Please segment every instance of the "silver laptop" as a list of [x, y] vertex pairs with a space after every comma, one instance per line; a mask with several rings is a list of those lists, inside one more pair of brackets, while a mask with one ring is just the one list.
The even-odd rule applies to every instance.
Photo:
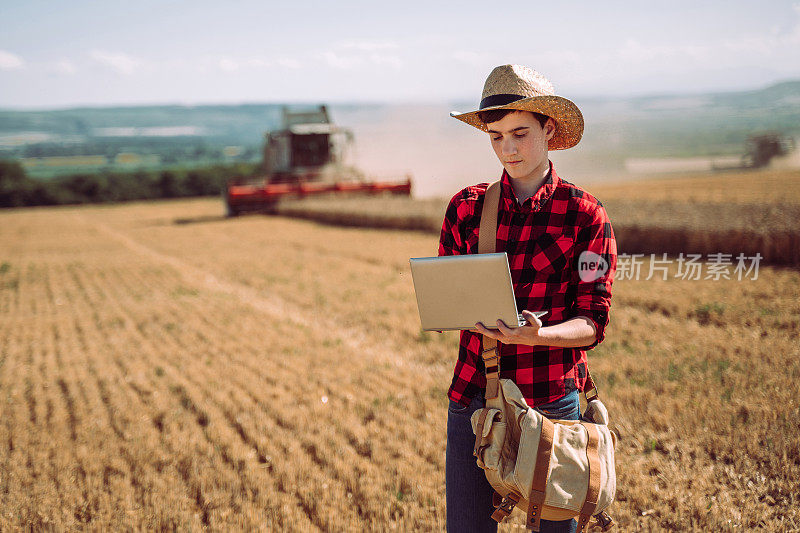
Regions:
[[[499, 318], [510, 327], [521, 327], [527, 322], [517, 310], [508, 260], [506, 253], [490, 253], [434, 257], [409, 258], [421, 322], [423, 330], [456, 330], [473, 329], [477, 321], [492, 329], [497, 329], [496, 322]], [[539, 318], [545, 315], [547, 311], [533, 312]]]

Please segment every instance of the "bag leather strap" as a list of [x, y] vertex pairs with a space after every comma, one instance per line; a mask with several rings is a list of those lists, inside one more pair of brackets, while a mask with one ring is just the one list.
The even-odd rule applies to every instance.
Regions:
[[[485, 195], [481, 215], [478, 239], [478, 253], [496, 253], [496, 245], [497, 223], [500, 195], [500, 180], [488, 185]], [[482, 336], [482, 348], [481, 353], [486, 371], [486, 385], [485, 398], [488, 400], [497, 398], [499, 394], [500, 343], [491, 337]]]
[[473, 452], [473, 456], [477, 456], [483, 439], [483, 432], [486, 419], [489, 409], [485, 408], [481, 410], [476, 428], [476, 438]]
[[549, 470], [554, 438], [554, 432], [555, 426], [553, 422], [542, 415], [542, 423], [540, 439], [538, 445], [534, 474], [530, 490], [526, 524], [535, 531], [539, 531], [542, 509], [544, 505], [546, 484]]
[[588, 402], [599, 398], [599, 394], [596, 386], [592, 378], [587, 364], [587, 378], [584, 387], [583, 392], [585, 399], [588, 405]]
[[494, 253], [496, 250], [496, 241], [497, 223], [501, 185], [499, 180], [489, 185], [485, 193], [484, 202], [482, 208], [479, 232], [478, 253]]
[[491, 409], [484, 407], [478, 417], [478, 422], [475, 426], [475, 446], [472, 451], [473, 456], [477, 457], [483, 447], [484, 449], [491, 441], [488, 435], [484, 436], [484, 432], [487, 422], [491, 425], [494, 424], [495, 420], [503, 420], [503, 413], [500, 411], [493, 411], [491, 420], [488, 420], [487, 415]]
[[588, 442], [586, 451], [589, 469], [589, 478], [586, 497], [578, 518], [577, 533], [582, 533], [588, 524], [591, 517], [597, 506], [600, 489], [600, 475], [601, 465], [598, 448], [599, 446], [599, 432], [594, 424], [590, 424], [580, 423], [587, 430], [588, 438]]

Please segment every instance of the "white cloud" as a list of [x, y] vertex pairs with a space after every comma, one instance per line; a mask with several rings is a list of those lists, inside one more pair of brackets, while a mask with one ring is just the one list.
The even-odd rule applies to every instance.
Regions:
[[396, 49], [400, 46], [397, 43], [388, 41], [345, 41], [336, 46], [339, 48], [346, 49], [354, 49], [367, 52], [373, 52], [379, 50]]
[[240, 68], [240, 64], [232, 59], [228, 58], [222, 58], [218, 61], [217, 65], [219, 69], [227, 72], [232, 72], [237, 70]]
[[293, 69], [298, 69], [302, 67], [301, 63], [295, 59], [287, 58], [280, 58], [276, 60], [276, 64], [283, 67]]
[[295, 69], [301, 68], [301, 63], [293, 58], [284, 57], [272, 60], [259, 57], [241, 58], [235, 58], [227, 56], [222, 56], [212, 60], [213, 64], [219, 69], [228, 72], [232, 72], [240, 70], [251, 70], [277, 67]]
[[458, 50], [453, 53], [453, 57], [456, 61], [470, 65], [478, 66], [482, 66], [489, 62], [490, 54], [483, 52], [476, 52], [464, 50]]
[[76, 73], [77, 69], [72, 61], [66, 59], [62, 59], [55, 64], [54, 69], [57, 72], [61, 74], [71, 75]]
[[624, 45], [619, 51], [620, 58], [627, 61], [640, 62], [648, 62], [669, 59], [679, 58], [684, 60], [701, 61], [710, 59], [712, 50], [708, 46], [700, 45], [660, 45], [650, 46], [644, 45], [633, 39], [627, 39]]
[[[739, 53], [752, 53], [766, 55], [782, 54], [793, 51], [796, 53], [800, 44], [800, 19], [795, 22], [789, 31], [782, 32], [778, 29], [774, 29], [770, 34], [762, 33], [744, 37], [736, 40], [732, 40], [728, 39], [723, 42], [723, 49]], [[800, 4], [794, 5], [794, 10], [800, 17]]]
[[0, 50], [0, 70], [11, 70], [21, 68], [23, 67], [25, 63], [23, 59], [19, 56], [10, 52], [4, 50]]
[[[800, 20], [797, 20], [791, 32], [787, 34], [784, 38], [787, 44], [790, 45], [800, 46]], [[795, 4], [794, 8], [799, 18], [800, 16], [800, 4]]]
[[332, 51], [324, 51], [321, 55], [322, 57], [329, 66], [339, 69], [350, 69], [363, 65], [363, 58], [358, 57], [351, 55], [348, 56], [339, 54]]
[[385, 54], [373, 53], [368, 55], [368, 60], [374, 64], [379, 65], [387, 65], [397, 69], [403, 65], [403, 61], [395, 55]]
[[[783, 63], [790, 63], [797, 58], [800, 51], [800, 18], [795, 18], [794, 24], [785, 32], [778, 26], [773, 26], [770, 31], [760, 31], [747, 35], [743, 35], [734, 39], [728, 39], [702, 46], [692, 46], [656, 47], [664, 50], [655, 50], [654, 58], [664, 57], [689, 58], [704, 62], [710, 66], [718, 66], [722, 63], [734, 65], [740, 64], [744, 61], [754, 61], [762, 64], [769, 63], [779, 67]], [[796, 3], [792, 6], [795, 14], [800, 17], [800, 3]], [[626, 47], [627, 52], [632, 51]]]
[[97, 50], [93, 50], [89, 55], [93, 60], [118, 72], [125, 75], [132, 75], [141, 65], [141, 61], [129, 55], [121, 53], [115, 53]]
[[397, 54], [386, 51], [398, 49], [397, 43], [381, 41], [346, 41], [332, 45], [329, 49], [318, 54], [329, 67], [346, 70], [373, 65], [385, 65], [398, 69], [405, 63]]

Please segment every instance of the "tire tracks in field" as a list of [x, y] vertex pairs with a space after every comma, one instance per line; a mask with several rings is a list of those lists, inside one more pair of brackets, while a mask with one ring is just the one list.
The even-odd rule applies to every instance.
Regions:
[[[232, 455], [228, 449], [230, 443], [225, 440], [219, 440], [212, 437], [209, 426], [213, 420], [226, 425], [244, 446], [252, 449], [259, 464], [267, 465], [269, 470], [280, 474], [277, 484], [279, 490], [296, 498], [299, 507], [306, 515], [310, 523], [321, 530], [330, 530], [330, 525], [325, 523], [319, 513], [314, 512], [315, 502], [313, 495], [285, 483], [285, 477], [292, 477], [292, 471], [285, 468], [285, 463], [269, 461], [267, 457], [279, 457], [292, 456], [293, 448], [270, 440], [269, 445], [278, 446], [269, 452], [265, 451], [247, 429], [242, 421], [241, 413], [249, 411], [235, 400], [236, 389], [229, 380], [223, 379], [202, 365], [193, 366], [191, 373], [181, 371], [182, 364], [188, 361], [172, 354], [186, 353], [187, 347], [173, 337], [165, 336], [161, 345], [162, 353], [170, 360], [169, 365], [177, 372], [182, 374], [182, 379], [174, 382], [169, 388], [170, 393], [177, 397], [182, 407], [193, 415], [206, 438], [216, 447], [224, 463], [241, 478], [244, 485], [257, 490], [258, 483], [248, 475], [247, 462]], [[173, 309], [162, 308], [162, 312], [177, 312]], [[162, 323], [157, 323], [162, 329], [166, 331]], [[143, 338], [146, 333], [139, 331]]]
[[[397, 349], [378, 345], [368, 341], [362, 331], [346, 330], [332, 323], [320, 324], [320, 319], [311, 319], [300, 309], [277, 297], [263, 297], [250, 286], [221, 280], [209, 272], [194, 266], [178, 258], [161, 253], [139, 243], [103, 224], [93, 226], [121, 243], [131, 251], [172, 267], [183, 281], [235, 297], [240, 302], [284, 321], [288, 320], [300, 326], [328, 328], [350, 352], [362, 356], [368, 352], [372, 360], [381, 360], [410, 372], [415, 366], [428, 373], [429, 367], [425, 365], [407, 363], [408, 357], [397, 356]], [[242, 443], [254, 450], [259, 458], [264, 457], [265, 453], [237, 418], [234, 412], [215, 396], [215, 392], [206, 385], [184, 375], [183, 378], [205, 394], [223, 413], [222, 417], [239, 437]], [[322, 470], [341, 482], [343, 487], [357, 492], [357, 487], [346, 480], [346, 473], [336, 468], [328, 461], [321, 459], [317, 443], [304, 437], [301, 450]], [[257, 397], [239, 379], [230, 384], [246, 392], [253, 407], [266, 414], [277, 427], [285, 427], [287, 422], [271, 413], [267, 403]], [[355, 435], [344, 428], [340, 444], [351, 449], [351, 457], [366, 457], [369, 453]], [[289, 487], [285, 487], [297, 497], [311, 522], [323, 530], [326, 524], [317, 522], [317, 513], [312, 511], [313, 502], [306, 502], [305, 495]], [[188, 395], [186, 388], [179, 384], [169, 392], [177, 395], [181, 404], [189, 410], [198, 405], [198, 399]], [[388, 379], [397, 381], [397, 387], [408, 383], [387, 371], [383, 371]], [[149, 341], [147, 332], [137, 328], [141, 343]], [[252, 408], [235, 402], [237, 411], [246, 411]], [[194, 413], [199, 423], [209, 416], [204, 413]], [[174, 371], [180, 372], [183, 361], [174, 361]], [[223, 456], [234, 471], [241, 471], [229, 459]], [[177, 353], [186, 348], [182, 342], [176, 342]], [[441, 466], [429, 457], [424, 457], [433, 466]], [[200, 423], [207, 438], [211, 438], [205, 427]], [[290, 372], [289, 364], [283, 364], [284, 370]], [[166, 355], [172, 350], [161, 350]], [[383, 356], [388, 352], [392, 357]], [[163, 330], [165, 324], [159, 324]], [[241, 359], [236, 363], [243, 364]], [[360, 508], [358, 514], [363, 514]]]
[[324, 328], [346, 348], [360, 354], [367, 355], [372, 359], [401, 368], [414, 370], [423, 375], [430, 374], [439, 365], [419, 363], [413, 360], [413, 351], [396, 346], [388, 345], [370, 338], [361, 329], [344, 327], [322, 314], [309, 312], [273, 294], [264, 296], [251, 286], [223, 279], [178, 257], [160, 252], [139, 242], [101, 222], [92, 222], [82, 215], [75, 214], [88, 226], [109, 236], [133, 252], [170, 266], [188, 283], [214, 291], [224, 293], [257, 310], [284, 321], [288, 320], [299, 326]]
[[[54, 422], [55, 406], [51, 396], [53, 388], [52, 355], [56, 350], [55, 334], [57, 330], [51, 321], [48, 331], [43, 331], [41, 341], [46, 344], [42, 349], [42, 359], [39, 370], [43, 386], [42, 395], [46, 405], [44, 425], [49, 435], [56, 434], [56, 427]], [[48, 463], [50, 470], [49, 477], [55, 487], [60, 509], [64, 507], [65, 503], [59, 472], [55, 446], [49, 445], [48, 450]], [[52, 280], [48, 278], [48, 285]]]
[[[57, 308], [60, 304], [55, 288], [59, 287], [63, 292], [64, 288], [63, 283], [55, 283], [52, 269], [46, 279], [46, 288], [51, 307], [50, 321], [42, 331], [39, 340], [43, 343], [42, 352], [42, 360], [40, 366], [40, 375], [44, 389], [42, 393], [46, 406], [44, 425], [50, 435], [58, 434], [60, 428], [56, 421], [65, 419], [64, 412], [69, 422], [74, 414], [69, 410], [64, 402], [59, 402], [56, 390], [56, 375], [60, 377], [59, 370], [63, 368], [60, 352], [60, 342], [63, 338], [58, 325], [60, 312]], [[58, 461], [64, 455], [58, 447], [49, 442], [47, 459], [50, 470], [49, 477], [55, 487], [59, 503], [59, 509], [65, 509], [70, 496], [68, 488], [74, 484], [68, 478], [63, 483], [60, 475], [63, 471], [64, 461]], [[77, 464], [79, 460], [73, 449], [69, 454], [71, 464]]]
[[[284, 397], [292, 397], [292, 378], [297, 372], [296, 364], [287, 358], [279, 357], [272, 359], [267, 367], [254, 365], [250, 361], [263, 357], [263, 345], [258, 347], [254, 337], [243, 332], [237, 338], [237, 345], [250, 351], [254, 358], [249, 358], [238, 350], [226, 354], [226, 360], [240, 366], [249, 373], [276, 389], [285, 392]], [[191, 321], [184, 321], [181, 327], [186, 336], [194, 337], [185, 341], [179, 336], [175, 337], [181, 352], [191, 351], [195, 346], [215, 346], [215, 339], [230, 337], [230, 332], [209, 316], [207, 305], [200, 305], [199, 300], [191, 300], [191, 313], [182, 312], [173, 303], [162, 308], [164, 312], [170, 312], [174, 320], [167, 319], [167, 323], [177, 323], [186, 315], [201, 319], [202, 323]], [[274, 419], [274, 423], [285, 430], [287, 422], [268, 406], [268, 402], [253, 393], [249, 384], [240, 378], [241, 373], [231, 372], [227, 379], [236, 385], [247, 394], [263, 414]], [[392, 384], [401, 389], [407, 384], [402, 378], [383, 369], [370, 368], [370, 372], [375, 373], [377, 379], [366, 382], [361, 392], [369, 391], [377, 397], [386, 392], [387, 386]], [[369, 447], [352, 432], [350, 423], [362, 424], [361, 418], [347, 422], [337, 419], [333, 422], [344, 438], [340, 445], [351, 447], [355, 453], [366, 458], [371, 454]], [[337, 388], [325, 392], [331, 400], [340, 399], [344, 405], [348, 393]], [[330, 379], [312, 378], [311, 384], [323, 390], [329, 389], [325, 384]], [[434, 470], [441, 467], [440, 461], [429, 455], [424, 455], [424, 459]], [[399, 454], [395, 441], [390, 440], [381, 444], [390, 449], [389, 453]], [[387, 431], [392, 431], [385, 423], [386, 417], [377, 417], [372, 421]], [[400, 416], [406, 412], [401, 408], [392, 408], [397, 406], [388, 406]], [[140, 282], [136, 285], [143, 286], [148, 283], [139, 275]], [[419, 447], [415, 439], [406, 444]], [[280, 375], [275, 375], [278, 368], [282, 371]]]
[[[277, 427], [294, 434], [306, 455], [326, 474], [337, 481], [354, 496], [353, 502], [362, 518], [369, 518], [367, 508], [362, 508], [360, 502], [368, 500], [371, 494], [363, 493], [350, 475], [353, 469], [343, 466], [355, 464], [359, 458], [365, 460], [366, 471], [376, 475], [381, 469], [368, 464], [372, 454], [371, 447], [356, 436], [350, 429], [350, 423], [361, 425], [361, 418], [344, 421], [337, 418], [332, 421], [340, 436], [333, 447], [320, 445], [318, 434], [311, 435], [303, 434], [291, 417], [283, 417], [275, 405], [252, 391], [252, 383], [239, 378], [243, 373], [228, 369], [227, 364], [221, 384], [233, 403], [232, 407], [228, 407], [218, 399], [214, 401], [223, 411], [227, 421], [237, 433], [244, 444], [251, 447], [260, 459], [268, 457], [268, 453], [254, 436], [265, 432], [247, 423], [248, 417], [239, 415], [259, 412], [269, 420], [265, 433], [275, 436]], [[201, 322], [184, 320], [166, 341], [173, 345], [169, 353], [189, 353], [201, 346], [215, 346], [215, 339], [227, 338], [231, 334], [201, 311], [209, 307], [193, 303], [199, 300], [189, 300], [190, 313], [172, 301], [163, 303], [160, 310], [163, 317], [154, 324], [160, 332], [170, 330], [170, 325], [179, 323], [188, 316], [200, 318]], [[267, 366], [273, 375], [263, 373], [263, 369], [248, 364], [246, 355], [237, 350], [226, 354], [224, 361], [233, 363], [255, 376], [285, 392], [284, 397], [292, 397], [291, 376], [297, 372], [285, 358], [270, 359]], [[190, 398], [185, 388], [181, 387], [177, 392], [181, 397], [181, 403], [207, 424], [208, 415], [197, 407], [197, 402]], [[263, 355], [263, 347], [259, 352], [249, 335], [241, 331], [236, 341], [256, 358]], [[426, 454], [422, 458], [433, 472], [441, 470], [441, 462]], [[384, 443], [388, 454], [398, 458], [401, 452], [398, 447]], [[335, 389], [328, 392], [331, 400], [346, 398], [346, 393]], [[151, 285], [139, 275], [137, 286]], [[166, 288], [155, 286], [155, 293], [169, 292]], [[326, 457], [344, 456], [344, 461], [337, 462]], [[242, 393], [248, 397], [236, 400], [236, 396]], [[376, 392], [382, 387], [369, 383]], [[402, 408], [396, 408], [398, 416], [403, 415]], [[113, 287], [122, 288], [123, 283], [116, 283]], [[140, 334], [148, 336], [148, 332], [141, 330]], [[291, 450], [281, 444], [284, 452]], [[280, 374], [274, 374], [280, 368]], [[138, 274], [125, 272], [134, 276]], [[262, 418], [261, 423], [268, 422]]]
[[[253, 435], [265, 433], [253, 428], [245, 415], [240, 421], [240, 415], [262, 410], [273, 420], [272, 425], [285, 429], [291, 432], [297, 429], [290, 419], [275, 415], [267, 402], [257, 397], [243, 381], [233, 377], [242, 374], [226, 368], [224, 379], [220, 380], [220, 375], [208, 374], [222, 384], [219, 393], [227, 392], [232, 404], [215, 396], [208, 384], [208, 379], [202, 379], [206, 369], [200, 370], [200, 380], [188, 379], [203, 393], [196, 397], [182, 384], [171, 386], [171, 392], [178, 397], [182, 406], [193, 414], [201, 427], [207, 427], [210, 417], [207, 410], [201, 408], [200, 404], [207, 404], [209, 400], [223, 411], [225, 420], [238, 435], [243, 443], [254, 451], [255, 456], [263, 463], [268, 456], [282, 456], [287, 453], [292, 454], [292, 449], [282, 444], [277, 450], [267, 451]], [[182, 327], [183, 335], [179, 334], [181, 330], [173, 330], [173, 335], [163, 339], [170, 345], [167, 349], [161, 342], [159, 346], [165, 355], [170, 353], [170, 366], [187, 362], [186, 357], [175, 359], [171, 354], [187, 354], [201, 346], [213, 346], [211, 338], [203, 337], [200, 333], [206, 329], [203, 325], [184, 320]], [[183, 317], [194, 316], [194, 306], [189, 314], [174, 302], [166, 301], [160, 307], [161, 319], [154, 322], [155, 330], [138, 329], [138, 337], [152, 339], [156, 331], [170, 331], [169, 324], [179, 323]], [[332, 467], [332, 463], [321, 459], [318, 452], [311, 453], [318, 444], [304, 435], [302, 439], [302, 449], [321, 470], [341, 482], [343, 488], [347, 488], [358, 497], [360, 494], [352, 480], [347, 481], [346, 471]], [[134, 287], [150, 286], [157, 295], [167, 290], [151, 284], [152, 280], [146, 280], [133, 272], [125, 271], [125, 278], [108, 285], [123, 294], [128, 290], [125, 282], [130, 284], [135, 277]], [[352, 448], [348, 455], [351, 459], [357, 454], [363, 456], [363, 450], [352, 443], [358, 439], [345, 431], [345, 441], [338, 441], [346, 448]], [[311, 513], [313, 501], [306, 502], [306, 493], [297, 493], [295, 488], [295, 493], [301, 500], [304, 509]], [[238, 471], [243, 467], [237, 463], [232, 463], [224, 454], [223, 458]], [[283, 491], [293, 492], [291, 486], [281, 485]], [[268, 423], [266, 430], [267, 434], [276, 435]], [[247, 394], [248, 400], [235, 398], [242, 393]], [[291, 369], [286, 368], [285, 375], [290, 375]], [[319, 527], [326, 529], [324, 524], [318, 523]], [[282, 378], [281, 383], [288, 382]], [[272, 445], [279, 444], [273, 440]], [[203, 364], [198, 358], [197, 363]], [[191, 329], [186, 326], [191, 323]], [[163, 277], [157, 278], [160, 282]], [[245, 480], [247, 484], [252, 482]]]
[[[14, 372], [16, 365], [14, 359], [10, 357], [8, 363], [0, 367], [0, 390], [3, 394], [0, 398], [0, 404], [2, 408], [0, 419], [3, 424], [3, 442], [0, 442], [0, 456], [3, 475], [0, 475], [0, 494], [4, 495], [3, 501], [9, 501], [12, 490], [14, 480], [11, 475], [14, 469], [13, 464], [15, 458], [19, 453], [20, 439], [24, 444], [24, 439], [17, 437], [15, 430], [19, 429], [20, 425], [17, 421], [20, 417], [18, 406], [20, 402], [15, 402], [15, 388]], [[20, 337], [24, 329], [20, 327], [12, 327], [16, 325], [13, 320], [4, 321], [6, 328], [3, 332], [3, 336], [8, 354], [16, 354], [16, 347], [22, 344]]]
[[[68, 352], [78, 356], [70, 364], [77, 371], [67, 371], [73, 389], [77, 388], [83, 400], [77, 403], [73, 397], [70, 413], [76, 412], [79, 406], [84, 415], [75, 422], [76, 431], [80, 431], [80, 444], [85, 445], [92, 451], [86, 460], [88, 471], [81, 460], [79, 475], [83, 478], [82, 489], [84, 493], [83, 507], [77, 506], [74, 516], [80, 521], [89, 523], [96, 518], [91, 512], [113, 512], [120, 500], [125, 501], [129, 494], [135, 501], [137, 492], [135, 465], [126, 449], [118, 443], [126, 441], [118, 432], [117, 421], [106, 405], [104, 391], [98, 380], [94, 360], [97, 353], [99, 333], [93, 332], [90, 327], [92, 318], [97, 316], [98, 305], [94, 305], [90, 289], [75, 272], [84, 271], [72, 263], [59, 270], [63, 278], [58, 286], [63, 290], [73, 312], [69, 316], [71, 324], [69, 330], [75, 350]], [[135, 483], [127, 487], [124, 494], [118, 494], [109, 487], [110, 476], [122, 474], [115, 464], [117, 452], [130, 471]], [[105, 500], [102, 507], [97, 508], [100, 495], [88, 492], [85, 487], [96, 479], [102, 482]], [[68, 385], [63, 377], [59, 377], [59, 385], [66, 395]], [[107, 428], [99, 424], [104, 412], [107, 417]], [[92, 431], [92, 425], [98, 426], [98, 431]], [[77, 438], [73, 443], [78, 444]]]
[[[248, 491], [258, 495], [262, 480], [251, 478], [242, 466], [241, 459], [231, 455], [228, 442], [214, 437], [209, 426], [212, 416], [200, 405], [207, 404], [214, 410], [222, 410], [222, 416], [216, 416], [218, 422], [225, 421], [235, 433], [236, 427], [230, 424], [235, 417], [216, 397], [217, 391], [205, 385], [211, 378], [202, 367], [196, 369], [201, 375], [201, 380], [196, 380], [188, 377], [183, 364], [188, 361], [173, 354], [180, 352], [155, 341], [121, 303], [126, 293], [125, 278], [119, 276], [120, 282], [107, 284], [112, 294], [117, 296], [110, 299], [132, 338], [141, 349], [137, 354], [153, 368], [161, 367], [165, 370], [164, 375], [170, 384], [165, 391], [174, 399], [176, 404], [186, 411], [196, 423], [197, 430], [210, 445], [218, 450], [218, 454], [232, 475], [239, 478], [243, 487], [248, 487]], [[201, 489], [201, 482], [188, 475], [189, 471], [178, 464], [178, 470], [182, 477], [188, 493], [197, 503], [198, 512], [203, 514], [204, 521], [209, 521], [208, 510], [212, 505], [205, 497]], [[143, 394], [140, 388], [131, 387], [139, 396], [139, 401], [147, 407], [154, 427], [163, 435], [164, 429], [164, 410], [154, 404], [150, 395]], [[162, 438], [161, 441], [170, 455], [179, 458], [185, 456], [172, 446], [168, 440]], [[154, 390], [164, 389], [163, 383], [156, 383], [148, 372], [146, 376]], [[326, 529], [324, 524], [315, 523], [315, 517], [307, 516], [308, 524], [322, 530]], [[194, 389], [205, 395], [206, 403], [196, 396], [190, 389]], [[267, 505], [262, 498], [251, 500], [253, 504], [261, 503]], [[288, 528], [298, 524], [282, 524]], [[301, 502], [296, 502], [295, 506], [302, 508]]]
[[[164, 426], [163, 414], [168, 411], [167, 406], [157, 406], [153, 401], [152, 394], [148, 394], [141, 386], [137, 386], [129, 377], [136, 374], [119, 357], [120, 346], [110, 343], [107, 336], [101, 335], [105, 328], [95, 315], [95, 329], [98, 336], [104, 338], [103, 344], [107, 347], [111, 361], [121, 374], [122, 381], [126, 386], [120, 388], [130, 390], [133, 394], [125, 394], [133, 400], [128, 408], [139, 405], [147, 412], [151, 422], [150, 429], [157, 432], [157, 437], [167, 454], [177, 460], [176, 471], [185, 487], [187, 497], [195, 504], [195, 510], [199, 515], [200, 521], [204, 527], [212, 526], [210, 514], [213, 505], [206, 497], [201, 487], [202, 483], [192, 475], [191, 468], [181, 453], [163, 436]], [[127, 315], [121, 303], [124, 291], [116, 293], [118, 297], [107, 298], [107, 302], [123, 317], [123, 324], [127, 324], [139, 341], [138, 346], [152, 349], [154, 345], [150, 344], [146, 334], [135, 327], [136, 321]], [[139, 468], [132, 454], [120, 443], [120, 451], [126, 455], [131, 475], [131, 482], [137, 493], [143, 496], [144, 489], [136, 479], [140, 467], [146, 465], [150, 466], [149, 471], [153, 472], [151, 461], [144, 460]], [[80, 273], [85, 277], [84, 282], [92, 285], [96, 293], [103, 292], [97, 278]], [[158, 363], [167, 365], [164, 359], [159, 359], [155, 351], [147, 350], [157, 357], [151, 362], [154, 368], [158, 367]], [[120, 283], [107, 283], [105, 288], [113, 291], [120, 290], [124, 285]], [[149, 376], [148, 372], [141, 372], [147, 378], [154, 392], [160, 388]], [[171, 386], [169, 393], [175, 398], [175, 391], [183, 385]], [[175, 406], [186, 407], [185, 402], [179, 396]], [[126, 440], [123, 433], [119, 435], [122, 441]], [[109, 291], [106, 296], [116, 294]], [[176, 366], [176, 373], [181, 371]], [[199, 424], [204, 430], [205, 425]], [[191, 413], [197, 418], [197, 413]], [[112, 417], [111, 410], [108, 417]], [[131, 359], [144, 359], [135, 357]]]
[[[59, 416], [67, 427], [71, 445], [66, 452], [51, 440], [46, 438], [32, 444], [30, 451], [39, 451], [44, 444], [47, 449], [46, 457], [39, 466], [46, 471], [48, 482], [40, 492], [45, 492], [49, 498], [51, 485], [56, 487], [55, 502], [42, 502], [43, 505], [61, 510], [66, 509], [67, 502], [73, 503], [79, 496], [75, 480], [65, 482], [60, 474], [64, 471], [58, 467], [70, 466], [78, 477], [83, 468], [81, 460], [75, 452], [77, 417], [72, 395], [66, 387], [66, 382], [55, 383], [51, 365], [56, 364], [59, 368], [63, 368], [63, 364], [56, 340], [64, 337], [61, 332], [56, 300], [53, 295], [53, 285], [57, 270], [51, 266], [44, 277], [44, 287], [45, 297], [40, 298], [41, 309], [39, 313], [27, 319], [33, 322], [35, 329], [29, 341], [31, 346], [37, 346], [40, 357], [39, 377], [41, 399], [46, 399], [46, 409], [44, 417], [37, 417], [37, 422], [31, 429], [38, 434], [58, 435], [63, 427], [54, 422], [54, 417]], [[59, 458], [69, 459], [59, 462]], [[86, 493], [84, 486], [84, 502]]]
[[[62, 498], [61, 509], [73, 509], [76, 520], [89, 524], [97, 517], [93, 516], [93, 505], [102, 494], [106, 504], [100, 511], [114, 513], [120, 508], [118, 503], [131, 499], [146, 508], [144, 496], [148, 488], [139, 483], [146, 480], [126, 442], [130, 436], [128, 429], [129, 419], [125, 418], [123, 426], [114, 414], [128, 415], [126, 409], [116, 410], [108, 403], [115, 397], [95, 365], [96, 360], [103, 361], [103, 332], [92, 327], [99, 319], [98, 310], [105, 306], [105, 298], [97, 299], [101, 291], [94, 290], [87, 280], [84, 269], [69, 265], [57, 270], [59, 275], [57, 286], [60, 292], [70, 304], [70, 314], [59, 313], [59, 320], [53, 320], [53, 341], [50, 345], [51, 351], [57, 355], [63, 350], [68, 354], [83, 355], [83, 360], [75, 358], [66, 366], [58, 361], [58, 386], [67, 405], [67, 413], [69, 417], [72, 445], [68, 447], [73, 458], [68, 464], [78, 464], [77, 473], [83, 484], [91, 483], [96, 490], [95, 482], [102, 482], [101, 492], [94, 490], [82, 497]], [[88, 415], [77, 421], [74, 395], [63, 376], [72, 377], [86, 399], [82, 404]], [[128, 468], [130, 484], [120, 492], [117, 484], [112, 485], [115, 478], [124, 475], [121, 468]], [[97, 436], [90, 424], [99, 425], [105, 411], [108, 427], [99, 426], [101, 431]], [[81, 457], [88, 458], [91, 465], [89, 473], [83, 465]], [[77, 368], [89, 373], [75, 377]], [[51, 449], [50, 462], [55, 463], [56, 454]], [[94, 404], [90, 403], [86, 391], [91, 391]], [[79, 457], [75, 451], [81, 447], [85, 447]], [[65, 334], [58, 333], [59, 328], [65, 328]], [[71, 481], [66, 481], [67, 487], [75, 484]], [[147, 465], [147, 460], [140, 464]]]
[[[290, 365], [287, 359], [280, 357], [270, 361], [270, 372], [265, 372], [263, 366], [254, 365], [250, 361], [257, 358], [262, 353], [251, 335], [242, 335], [238, 340], [242, 348], [246, 348], [254, 358], [250, 358], [238, 351], [229, 355], [232, 361], [274, 388], [285, 393], [286, 397], [292, 397], [293, 391], [290, 378], [296, 373], [296, 368]], [[222, 337], [231, 334], [211, 318], [206, 311], [208, 306], [195, 305], [193, 315], [202, 320], [203, 324], [191, 324], [195, 336], [201, 341], [209, 344], [213, 342], [213, 332], [218, 333]], [[395, 375], [386, 376], [380, 369], [370, 369], [379, 378], [365, 383], [360, 392], [369, 392], [377, 397], [386, 392], [388, 384], [394, 384], [401, 389], [407, 383]], [[359, 455], [368, 458], [371, 454], [363, 442], [354, 434], [348, 421], [337, 418], [332, 421], [345, 437], [345, 442]], [[232, 373], [230, 377], [258, 406], [263, 414], [272, 417], [280, 427], [284, 427], [284, 423], [274, 410], [269, 408], [268, 403], [253, 393], [250, 386], [236, 373]], [[392, 428], [385, 425], [385, 421], [395, 415], [401, 417], [408, 414], [405, 408], [390, 405], [391, 413], [384, 417], [377, 417], [372, 421], [389, 432]], [[347, 401], [349, 392], [334, 387], [326, 392], [330, 400], [340, 400], [344, 405]], [[325, 391], [327, 379], [313, 377], [311, 382]], [[381, 443], [393, 452], [397, 452], [397, 443], [392, 440]], [[426, 455], [425, 458], [431, 467], [437, 468], [441, 466], [439, 462]], [[283, 376], [276, 380], [275, 372], [276, 366], [283, 370]], [[407, 444], [418, 447], [417, 441], [408, 441]], [[358, 423], [364, 423], [359, 417]]]
[[[433, 370], [439, 368], [438, 364], [423, 364], [413, 361], [413, 352], [407, 350], [401, 351], [397, 347], [378, 344], [367, 338], [362, 330], [344, 328], [321, 315], [316, 315], [312, 321], [307, 318], [308, 313], [277, 296], [263, 297], [250, 286], [234, 282], [221, 281], [212, 273], [192, 265], [176, 257], [159, 252], [136, 241], [102, 223], [93, 224], [87, 220], [86, 223], [107, 234], [133, 251], [170, 266], [186, 281], [195, 284], [236, 297], [239, 301], [282, 320], [290, 320], [301, 326], [323, 328], [354, 353], [367, 355], [371, 358], [405, 371], [415, 372], [417, 381], [431, 375]], [[397, 374], [376, 368], [372, 371], [381, 374], [382, 387], [393, 384], [402, 389], [409, 383]], [[291, 372], [288, 363], [284, 362], [283, 367]], [[435, 464], [432, 459], [428, 458], [430, 463]], [[329, 390], [329, 394], [336, 394]], [[393, 354], [387, 357], [386, 353]]]

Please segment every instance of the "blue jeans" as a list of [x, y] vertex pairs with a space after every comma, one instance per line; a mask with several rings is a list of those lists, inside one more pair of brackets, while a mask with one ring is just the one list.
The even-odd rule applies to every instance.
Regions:
[[[448, 412], [446, 458], [446, 481], [447, 531], [454, 533], [470, 533], [497, 532], [497, 523], [490, 517], [494, 510], [492, 502], [493, 489], [487, 480], [483, 470], [478, 467], [473, 452], [475, 438], [471, 425], [470, 418], [473, 412], [485, 406], [484, 397], [479, 395], [473, 399], [468, 408], [450, 400]], [[561, 398], [547, 404], [537, 406], [549, 419], [577, 420], [580, 416], [580, 408], [578, 391], [574, 391]], [[578, 523], [573, 519], [564, 521], [540, 520], [540, 533], [575, 533]]]

